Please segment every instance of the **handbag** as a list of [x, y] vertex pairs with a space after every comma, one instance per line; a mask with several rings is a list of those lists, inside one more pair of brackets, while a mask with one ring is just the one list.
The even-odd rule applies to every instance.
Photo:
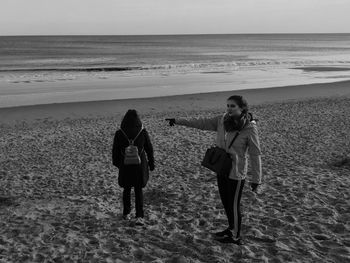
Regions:
[[[226, 150], [221, 148], [217, 146], [212, 146], [214, 147], [209, 148], [206, 152], [202, 162], [201, 165], [218, 174], [219, 176], [223, 176], [228, 177], [229, 174], [232, 167], [232, 159], [229, 153], [226, 152]], [[232, 140], [228, 148], [230, 148], [240, 132], [238, 131]]]

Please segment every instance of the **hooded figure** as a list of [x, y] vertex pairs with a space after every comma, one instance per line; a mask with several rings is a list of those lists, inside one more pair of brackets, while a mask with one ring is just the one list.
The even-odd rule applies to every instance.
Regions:
[[[135, 196], [136, 218], [144, 218], [143, 207], [143, 197], [142, 188], [146, 186], [149, 178], [149, 170], [154, 171], [154, 158], [153, 149], [148, 132], [144, 128], [136, 110], [128, 110], [122, 120], [120, 128], [115, 133], [112, 152], [113, 165], [119, 169], [118, 184], [124, 188], [123, 197], [123, 202], [124, 206], [123, 215], [126, 220], [129, 216], [131, 209], [130, 198], [131, 188], [134, 187], [135, 191]], [[125, 150], [130, 144], [131, 141], [137, 148], [141, 163], [128, 165], [124, 164]]]

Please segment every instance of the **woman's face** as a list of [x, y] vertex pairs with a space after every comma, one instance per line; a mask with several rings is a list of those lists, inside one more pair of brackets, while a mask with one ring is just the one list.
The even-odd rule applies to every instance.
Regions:
[[240, 116], [242, 112], [242, 110], [237, 104], [234, 100], [227, 100], [227, 113], [231, 116]]

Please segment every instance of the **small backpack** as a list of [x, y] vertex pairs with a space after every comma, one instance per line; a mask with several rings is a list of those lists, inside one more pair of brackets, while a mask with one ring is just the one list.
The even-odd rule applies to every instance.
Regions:
[[[134, 145], [134, 142], [140, 134], [142, 132], [143, 128], [141, 128], [139, 132], [133, 140], [130, 140], [123, 130], [121, 129], [122, 132], [129, 142], [129, 147], [128, 145], [125, 149], [124, 160], [124, 165], [137, 165], [141, 164], [141, 161], [140, 156], [138, 151], [138, 147]], [[141, 152], [142, 153], [143, 149]]]

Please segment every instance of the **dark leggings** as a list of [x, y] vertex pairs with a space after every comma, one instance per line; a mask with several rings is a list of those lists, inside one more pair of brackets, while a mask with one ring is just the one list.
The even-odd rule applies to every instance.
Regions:
[[217, 176], [217, 179], [220, 197], [225, 210], [229, 225], [229, 229], [233, 230], [235, 239], [240, 237], [241, 223], [242, 218], [240, 208], [240, 204], [242, 192], [244, 186], [245, 180], [234, 180], [226, 178], [222, 176]]
[[[143, 206], [143, 195], [142, 186], [140, 185], [141, 186], [136, 186], [134, 187], [135, 199], [135, 203], [136, 217], [144, 217]], [[131, 188], [133, 187], [125, 187], [123, 193], [123, 207], [124, 205], [123, 211], [123, 215], [126, 215], [130, 213], [131, 211]]]

